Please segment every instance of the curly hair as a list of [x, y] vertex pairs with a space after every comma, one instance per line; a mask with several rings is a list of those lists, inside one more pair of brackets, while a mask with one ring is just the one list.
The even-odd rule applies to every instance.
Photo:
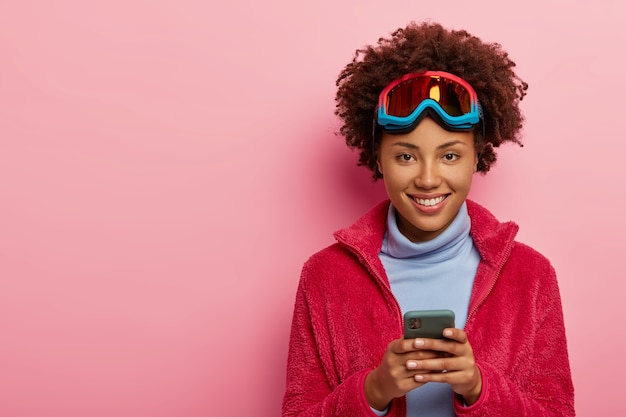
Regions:
[[467, 81], [476, 91], [484, 113], [483, 129], [474, 129], [474, 140], [478, 155], [477, 171], [485, 174], [496, 161], [495, 149], [505, 142], [512, 142], [521, 146], [520, 133], [524, 119], [519, 108], [519, 103], [526, 94], [529, 85], [518, 77], [514, 71], [515, 64], [498, 43], [486, 43], [464, 30], [450, 30], [437, 23], [420, 23], [411, 22], [407, 27], [394, 30], [389, 38], [381, 37], [375, 45], [370, 45], [356, 51], [352, 61], [342, 70], [337, 79], [336, 108], [335, 113], [342, 121], [339, 131], [349, 147], [360, 151], [358, 165], [369, 167], [375, 180], [382, 178], [376, 163], [376, 140], [373, 134], [374, 113], [380, 92], [392, 81], [407, 73], [431, 70], [453, 73]]

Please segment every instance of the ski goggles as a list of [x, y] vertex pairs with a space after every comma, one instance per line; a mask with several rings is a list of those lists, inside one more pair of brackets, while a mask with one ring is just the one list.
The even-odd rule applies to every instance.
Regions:
[[425, 116], [430, 115], [439, 121], [447, 129], [455, 131], [463, 131], [470, 130], [479, 123], [482, 118], [482, 112], [477, 95], [473, 88], [463, 79], [450, 73], [439, 71], [428, 71], [407, 74], [391, 82], [380, 94], [376, 114], [375, 123], [387, 131], [394, 133], [404, 133], [413, 129]]

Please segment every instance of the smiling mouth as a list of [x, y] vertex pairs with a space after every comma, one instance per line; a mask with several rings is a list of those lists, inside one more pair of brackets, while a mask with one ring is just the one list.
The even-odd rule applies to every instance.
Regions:
[[417, 204], [422, 205], [428, 207], [433, 206], [440, 203], [446, 199], [448, 195], [444, 195], [434, 198], [427, 199], [417, 198], [413, 198], [413, 199]]

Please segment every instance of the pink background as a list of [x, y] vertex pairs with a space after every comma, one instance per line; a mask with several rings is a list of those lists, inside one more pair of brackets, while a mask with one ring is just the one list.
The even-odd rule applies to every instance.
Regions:
[[624, 110], [624, 57], [626, 10], [621, 0], [548, 0], [511, 3], [494, 0], [423, 2], [398, 0], [228, 1], [218, 4], [189, 0], [31, 0], [0, 3], [0, 417], [149, 416], [277, 416], [280, 412], [291, 310], [301, 265], [313, 252], [331, 242], [331, 232], [348, 224], [383, 197], [381, 184], [372, 185], [367, 170], [355, 167], [356, 158], [335, 135], [334, 80], [356, 49], [411, 21], [431, 18], [453, 28], [465, 28], [485, 40], [500, 42], [518, 64], [518, 72], [531, 86], [522, 104], [526, 116], [525, 147], [505, 146], [498, 165], [488, 176], [477, 178], [472, 196], [504, 220], [515, 219], [521, 227], [519, 238], [551, 258], [560, 277], [579, 416], [626, 415], [623, 393], [624, 285], [622, 236], [626, 230]]

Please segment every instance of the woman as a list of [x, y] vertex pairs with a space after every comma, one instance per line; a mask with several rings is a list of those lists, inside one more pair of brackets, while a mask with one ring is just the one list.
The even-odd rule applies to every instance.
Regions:
[[[574, 416], [573, 392], [559, 290], [554, 270], [549, 261], [533, 249], [514, 240], [518, 228], [513, 222], [502, 223], [477, 203], [467, 200], [474, 172], [486, 173], [497, 159], [494, 149], [504, 142], [519, 143], [523, 119], [518, 105], [528, 87], [513, 71], [515, 65], [499, 45], [486, 43], [464, 31], [448, 30], [437, 24], [411, 24], [359, 51], [338, 77], [337, 114], [343, 121], [341, 131], [348, 145], [360, 152], [359, 164], [370, 168], [375, 179], [383, 179], [388, 198], [348, 228], [335, 233], [337, 242], [312, 256], [304, 265], [296, 298], [290, 342], [283, 416]], [[446, 328], [441, 339], [402, 337], [403, 314], [409, 310], [450, 309], [456, 314], [455, 328]]]

